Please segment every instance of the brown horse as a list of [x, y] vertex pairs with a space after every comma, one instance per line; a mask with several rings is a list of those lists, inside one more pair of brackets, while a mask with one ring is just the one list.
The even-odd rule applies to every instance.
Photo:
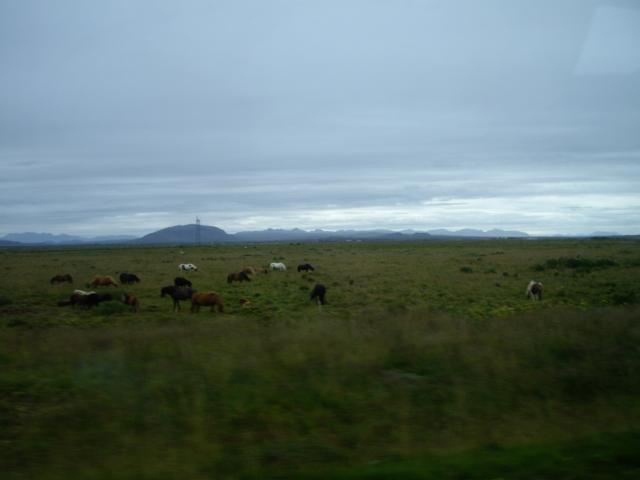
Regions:
[[129, 294], [126, 294], [122, 295], [121, 299], [123, 303], [132, 307], [133, 312], [138, 312], [139, 308], [139, 302], [138, 298], [133, 295]]
[[256, 274], [256, 270], [251, 266], [245, 266], [242, 270], [242, 272], [246, 273], [248, 275], [254, 275]]
[[244, 271], [244, 270], [240, 272], [230, 273], [227, 277], [227, 281], [230, 285], [233, 281], [243, 282], [241, 281], [251, 281], [251, 280], [248, 274]]
[[62, 275], [56, 275], [51, 278], [50, 283], [52, 284], [57, 283], [55, 284], [68, 282], [69, 283], [73, 283], [73, 279], [71, 275], [69, 274], [64, 274]]
[[217, 294], [213, 292], [197, 292], [192, 295], [191, 300], [192, 301], [191, 312], [199, 312], [200, 306], [210, 306], [212, 312], [215, 311], [215, 307], [218, 306], [218, 312], [223, 313], [224, 311], [224, 303], [221, 297]]
[[92, 280], [89, 285], [90, 287], [94, 288], [98, 286], [109, 286], [111, 285], [115, 287], [118, 287], [117, 283], [114, 280], [111, 276], [95, 276]]

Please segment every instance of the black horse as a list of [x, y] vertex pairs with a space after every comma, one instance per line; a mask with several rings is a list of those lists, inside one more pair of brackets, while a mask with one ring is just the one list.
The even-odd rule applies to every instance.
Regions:
[[192, 287], [192, 282], [182, 277], [175, 277], [174, 281], [174, 285], [177, 287]]
[[131, 284], [140, 282], [140, 280], [138, 276], [134, 274], [125, 272], [124, 272], [119, 275], [119, 277], [121, 284]]
[[70, 297], [69, 301], [62, 301], [58, 302], [58, 306], [63, 306], [70, 305], [73, 307], [78, 306], [86, 308], [90, 308], [98, 305], [102, 302], [107, 301], [111, 301], [113, 297], [109, 294], [98, 294], [94, 292], [82, 293], [74, 292]]
[[180, 300], [190, 300], [192, 296], [196, 291], [189, 287], [178, 287], [172, 285], [161, 288], [161, 297], [168, 295], [173, 299], [173, 311], [180, 310]]
[[307, 263], [303, 264], [301, 264], [297, 266], [297, 271], [299, 272], [304, 271], [308, 272], [309, 271], [313, 271], [315, 270], [313, 266], [311, 264]]
[[324, 305], [326, 304], [325, 297], [326, 291], [326, 287], [322, 284], [316, 284], [310, 295], [310, 300], [314, 300], [314, 298], [319, 305]]
[[63, 283], [67, 282], [69, 283], [73, 283], [73, 279], [71, 275], [69, 274], [64, 274], [62, 275], [56, 275], [51, 278], [50, 282], [51, 284], [58, 283]]

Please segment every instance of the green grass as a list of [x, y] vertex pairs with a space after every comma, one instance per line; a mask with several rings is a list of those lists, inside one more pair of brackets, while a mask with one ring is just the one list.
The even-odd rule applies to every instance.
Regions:
[[[0, 297], [11, 300], [0, 305], [0, 469], [9, 480], [28, 478], [46, 479], [371, 478], [635, 478], [638, 472], [640, 417], [640, 312], [633, 293], [640, 290], [640, 244], [630, 241], [468, 242], [270, 245], [187, 248], [183, 256], [178, 248], [0, 250]], [[111, 303], [90, 311], [55, 305], [94, 274], [115, 274], [128, 269], [142, 277], [142, 284], [110, 291], [135, 293], [142, 302], [138, 315]], [[159, 287], [170, 283], [182, 261], [197, 263], [201, 272], [188, 275], [200, 290], [215, 290], [225, 298], [228, 313], [172, 311], [170, 300], [159, 298]], [[246, 265], [263, 265], [273, 260], [284, 261], [291, 270], [258, 276], [252, 283], [227, 285], [225, 275]], [[534, 272], [534, 266], [557, 258], [608, 259], [616, 264], [588, 273], [569, 268]], [[319, 308], [307, 299], [309, 290], [318, 281], [327, 284], [329, 305]], [[530, 277], [545, 283], [545, 301], [530, 302], [523, 292]], [[77, 285], [49, 286], [48, 279], [56, 273], [72, 273]], [[318, 271], [298, 275], [295, 265], [309, 261]], [[240, 307], [240, 298], [250, 298], [250, 308]]]

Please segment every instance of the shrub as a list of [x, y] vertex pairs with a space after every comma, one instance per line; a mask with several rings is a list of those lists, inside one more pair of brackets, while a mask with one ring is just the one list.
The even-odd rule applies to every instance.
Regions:
[[543, 265], [539, 264], [532, 267], [534, 271], [542, 271], [546, 269], [571, 269], [581, 271], [588, 271], [592, 269], [602, 269], [617, 266], [616, 262], [610, 259], [597, 259], [595, 260], [583, 258], [559, 257], [561, 258], [551, 259], [547, 260]]
[[473, 273], [473, 269], [471, 267], [467, 266], [464, 266], [460, 268], [460, 271], [463, 273]]

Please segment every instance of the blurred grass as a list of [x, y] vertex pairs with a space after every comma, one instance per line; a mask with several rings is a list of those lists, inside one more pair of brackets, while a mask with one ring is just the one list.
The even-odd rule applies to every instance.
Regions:
[[[188, 248], [186, 256], [171, 248], [157, 248], [0, 251], [0, 295], [10, 301], [0, 306], [0, 470], [6, 479], [336, 478], [635, 478], [640, 424], [640, 312], [632, 295], [627, 302], [613, 302], [613, 296], [638, 291], [640, 247], [630, 241], [502, 242], [265, 245]], [[90, 311], [54, 305], [96, 274], [115, 274], [126, 269], [142, 277], [141, 285], [104, 289], [115, 295], [128, 290], [141, 298], [140, 314], [110, 306]], [[218, 291], [225, 299], [229, 313], [223, 314], [172, 312], [170, 300], [160, 298], [160, 287], [171, 283], [182, 260], [197, 263], [201, 272], [188, 275], [198, 289]], [[309, 260], [317, 267], [316, 273], [271, 273], [244, 284], [226, 285], [226, 274], [247, 265], [263, 265], [273, 259], [295, 265]], [[597, 272], [533, 271], [536, 265], [555, 258], [609, 259], [617, 263]], [[523, 296], [529, 277], [545, 282], [545, 301], [534, 304]], [[327, 284], [329, 304], [320, 309], [308, 300], [308, 290], [317, 281]], [[48, 285], [55, 273], [72, 273], [76, 285]], [[239, 307], [239, 298], [251, 298], [251, 308]]]
[[617, 309], [581, 313], [569, 312], [487, 320], [462, 319], [422, 314], [340, 321], [316, 317], [294, 324], [278, 321], [262, 324], [222, 318], [194, 324], [134, 325], [79, 330], [68, 326], [51, 329], [4, 329], [0, 336], [2, 370], [0, 374], [3, 470], [44, 478], [151, 478], [233, 478], [240, 473], [284, 472], [312, 466], [355, 465], [482, 448], [564, 441], [600, 433], [640, 428], [640, 363], [638, 311]]

